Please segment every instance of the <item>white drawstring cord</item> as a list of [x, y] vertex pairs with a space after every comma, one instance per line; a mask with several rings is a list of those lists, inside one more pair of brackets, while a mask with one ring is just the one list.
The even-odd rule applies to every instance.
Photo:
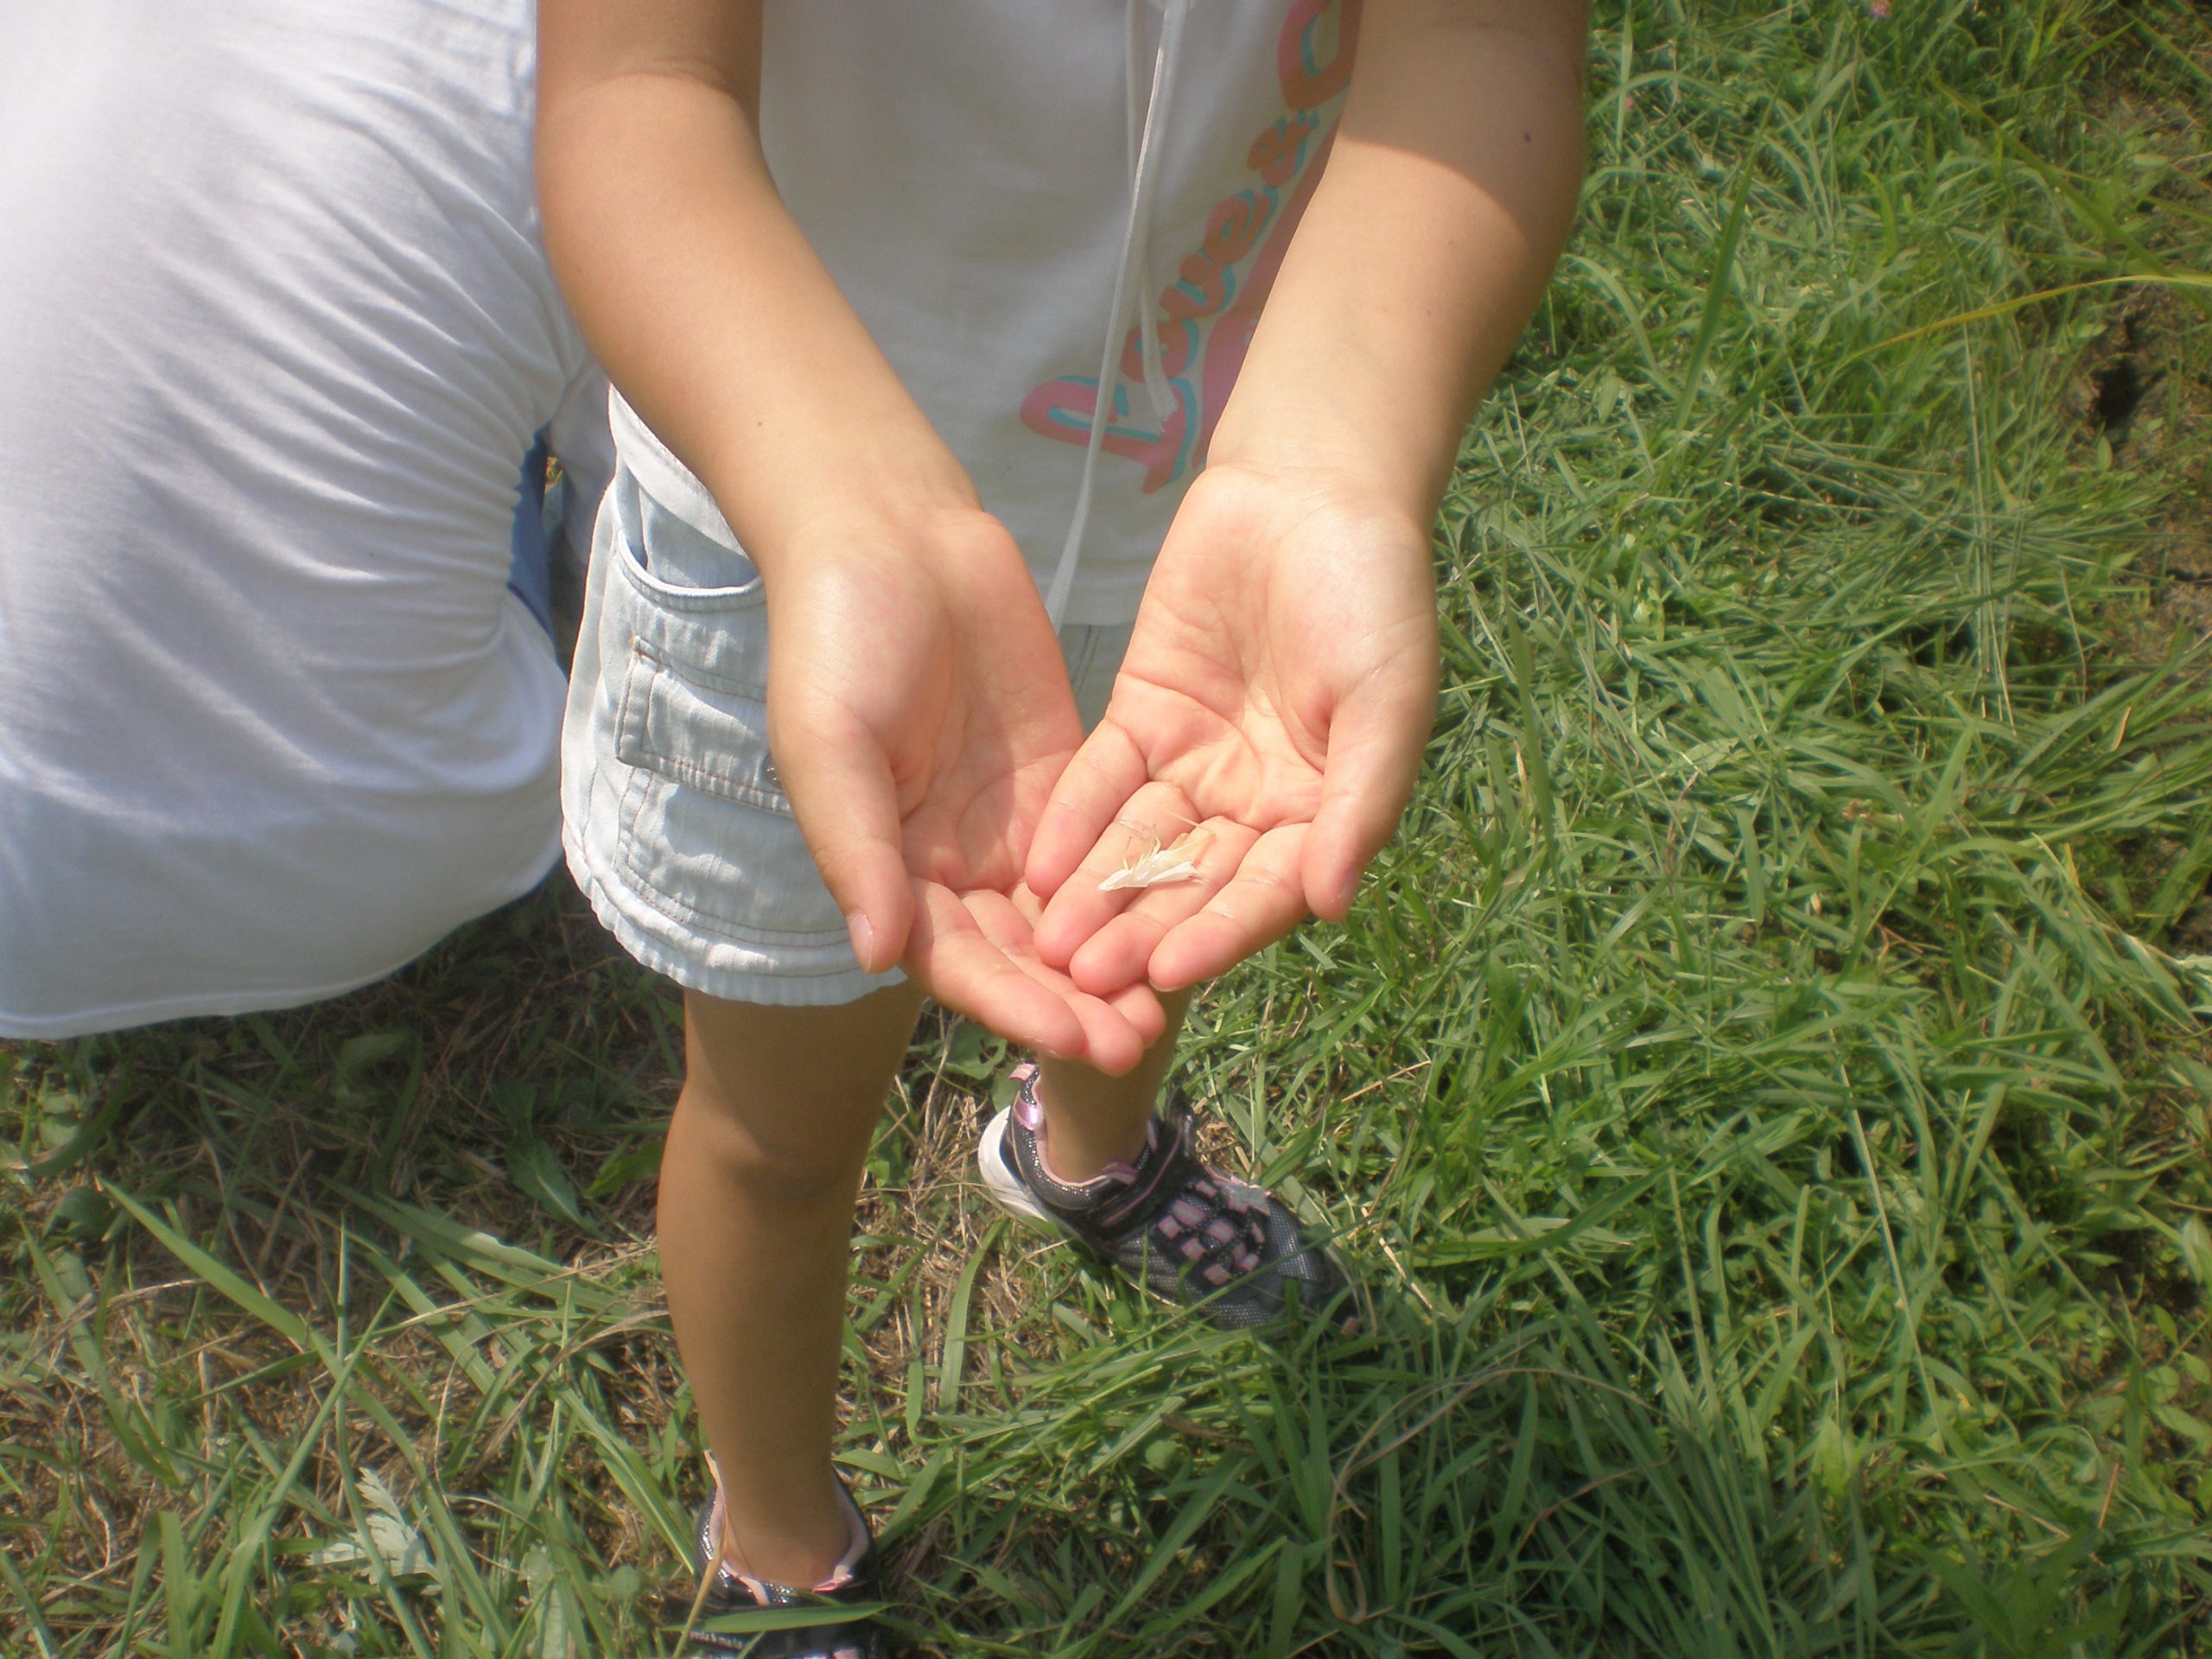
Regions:
[[1126, 132], [1133, 196], [1131, 226], [1135, 246], [1126, 257], [1132, 257], [1138, 285], [1140, 353], [1147, 391], [1155, 418], [1164, 430], [1176, 411], [1176, 402], [1164, 369], [1156, 308], [1150, 301], [1153, 287], [1150, 237], [1153, 214], [1147, 200], [1141, 211], [1134, 199], [1147, 190], [1142, 144], [1152, 133], [1151, 111], [1161, 111], [1153, 168], [1156, 179], [1159, 149], [1164, 148], [1166, 111], [1179, 64], [1184, 0], [1170, 0], [1169, 14], [1163, 19], [1161, 43], [1152, 99], [1141, 113], [1137, 105], [1135, 66], [1142, 53], [1139, 21], [1146, 9], [1142, 0], [1135, 0], [1127, 9], [1128, 29], [1125, 51]]
[[[1056, 630], [1061, 625], [1071, 591], [1090, 508], [1096, 463], [1120, 384], [1119, 366], [1123, 325], [1132, 287], [1149, 283], [1149, 226], [1184, 31], [1192, 0], [1167, 0], [1147, 103], [1141, 124], [1137, 118], [1135, 62], [1139, 51], [1138, 21], [1147, 0], [1130, 0], [1125, 60], [1126, 127], [1133, 145], [1131, 203], [1113, 291], [1094, 414], [1085, 452], [1074, 513], [1046, 600], [1048, 618]], [[1162, 363], [1157, 328], [1148, 296], [1141, 295], [1140, 331], [1145, 384], [1155, 415], [1164, 427], [1177, 408]]]

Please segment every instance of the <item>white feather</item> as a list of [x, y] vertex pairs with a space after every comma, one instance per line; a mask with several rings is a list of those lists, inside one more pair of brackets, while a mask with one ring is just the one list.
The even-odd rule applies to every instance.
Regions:
[[1145, 888], [1199, 879], [1201, 874], [1196, 861], [1211, 840], [1209, 831], [1195, 828], [1163, 849], [1155, 839], [1153, 850], [1141, 857], [1126, 861], [1123, 868], [1110, 874], [1099, 882], [1099, 892]]

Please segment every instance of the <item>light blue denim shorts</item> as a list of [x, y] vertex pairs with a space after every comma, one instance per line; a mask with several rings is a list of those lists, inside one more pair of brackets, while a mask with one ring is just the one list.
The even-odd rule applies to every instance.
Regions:
[[[690, 989], [722, 999], [785, 1006], [838, 1005], [900, 980], [899, 972], [869, 976], [857, 965], [842, 915], [799, 832], [769, 751], [766, 704], [768, 639], [762, 582], [750, 560], [656, 504], [619, 466], [598, 516], [563, 740], [563, 841], [569, 868], [602, 922], [639, 961]], [[1102, 715], [1131, 629], [1074, 626], [1061, 630], [1070, 681], [1087, 728]]]

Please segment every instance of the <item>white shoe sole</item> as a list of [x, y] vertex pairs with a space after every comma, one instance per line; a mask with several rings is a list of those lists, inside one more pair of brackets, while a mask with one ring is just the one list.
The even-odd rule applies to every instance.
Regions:
[[1065, 1236], [1057, 1221], [1039, 1205], [1025, 1185], [1009, 1170], [1002, 1147], [1011, 1120], [1012, 1108], [1001, 1109], [984, 1129], [977, 1145], [977, 1164], [988, 1195], [1004, 1210], [1034, 1227], [1058, 1236]]

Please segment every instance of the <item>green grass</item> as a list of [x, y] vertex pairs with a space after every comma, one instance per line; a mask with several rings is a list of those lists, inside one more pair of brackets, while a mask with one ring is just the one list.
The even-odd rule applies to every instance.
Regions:
[[[853, 1303], [843, 1460], [873, 1503], [931, 1650], [969, 1655], [2152, 1655], [2211, 1653], [2212, 784], [2208, 296], [2181, 285], [2088, 289], [1953, 327], [1928, 325], [2069, 282], [2212, 270], [2212, 24], [2182, 3], [2005, 0], [1692, 6], [1599, 7], [1585, 219], [1525, 348], [1477, 424], [1442, 524], [1449, 685], [1422, 792], [1347, 926], [1310, 929], [1223, 982], [1197, 1017], [1186, 1066], [1239, 1159], [1332, 1221], [1382, 1300], [1371, 1340], [1274, 1351], [1195, 1328], [999, 1226], [966, 1170], [1002, 1052], [972, 1029], [925, 1031], [872, 1160]], [[656, 1652], [700, 1479], [649, 1250], [652, 1173], [678, 1052], [676, 1010], [557, 888], [473, 926], [389, 985], [301, 1013], [0, 1052], [16, 1173], [0, 1178], [0, 1647], [9, 1653], [572, 1655]]]

